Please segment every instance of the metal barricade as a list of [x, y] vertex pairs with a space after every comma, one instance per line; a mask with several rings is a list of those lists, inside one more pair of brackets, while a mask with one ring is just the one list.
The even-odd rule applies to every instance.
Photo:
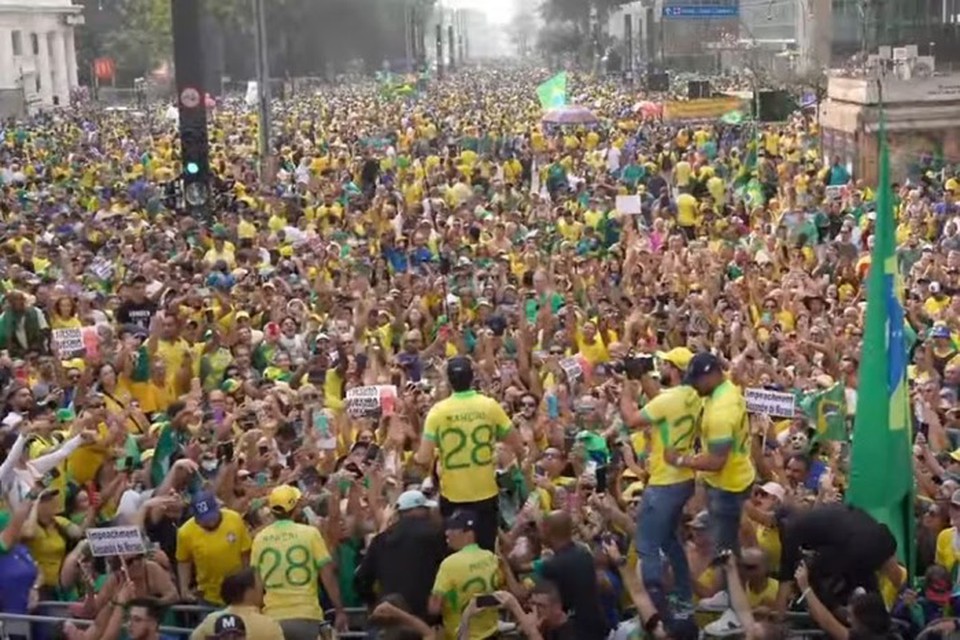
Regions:
[[[6, 613], [0, 612], [0, 640], [6, 640], [11, 636], [20, 636], [28, 640], [32, 640], [32, 625], [54, 625], [66, 622], [79, 626], [87, 626], [94, 624], [92, 620], [50, 616]], [[160, 626], [161, 633], [181, 638], [188, 638], [194, 629], [176, 627]]]

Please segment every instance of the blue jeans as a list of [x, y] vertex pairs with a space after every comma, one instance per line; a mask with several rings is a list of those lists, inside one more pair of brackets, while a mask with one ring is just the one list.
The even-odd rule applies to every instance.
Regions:
[[715, 553], [728, 549], [734, 551], [738, 556], [740, 550], [739, 537], [742, 509], [743, 505], [751, 494], [752, 487], [735, 493], [709, 486], [706, 489], [708, 506], [710, 534], [714, 544]]
[[680, 598], [687, 601], [692, 601], [692, 585], [689, 567], [680, 536], [679, 527], [684, 505], [694, 493], [695, 484], [693, 479], [676, 484], [648, 486], [644, 491], [638, 518], [635, 543], [641, 563], [642, 579], [647, 588], [663, 587], [663, 572], [661, 557], [661, 549], [671, 564], [675, 580], [675, 590]]

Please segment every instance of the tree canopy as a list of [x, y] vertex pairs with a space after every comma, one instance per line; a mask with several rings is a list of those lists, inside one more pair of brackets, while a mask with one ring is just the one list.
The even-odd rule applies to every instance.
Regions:
[[[419, 16], [426, 17], [435, 0], [267, 0], [267, 24], [271, 69], [275, 76], [322, 75], [330, 64], [339, 68], [351, 60], [362, 59], [371, 68], [379, 67], [382, 61], [403, 58], [406, 52], [404, 21], [405, 12], [416, 6]], [[104, 56], [114, 58], [120, 76], [125, 80], [145, 74], [172, 59], [171, 0], [84, 0], [86, 24], [79, 32], [79, 54], [82, 69], [89, 70], [93, 58]], [[202, 26], [208, 66], [216, 67], [220, 74], [242, 78], [251, 77], [254, 67], [252, 4], [250, 0], [203, 0], [207, 17]]]

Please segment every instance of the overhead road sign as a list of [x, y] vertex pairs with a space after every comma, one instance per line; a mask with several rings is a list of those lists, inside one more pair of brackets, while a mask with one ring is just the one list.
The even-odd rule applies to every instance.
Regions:
[[664, 6], [662, 14], [664, 19], [702, 19], [735, 18], [739, 15], [739, 5], [692, 5], [690, 6]]

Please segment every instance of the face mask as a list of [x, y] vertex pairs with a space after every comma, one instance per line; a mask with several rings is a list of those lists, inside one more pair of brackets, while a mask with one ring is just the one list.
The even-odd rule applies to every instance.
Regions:
[[215, 460], [203, 460], [201, 463], [201, 467], [204, 471], [211, 472], [216, 471], [219, 463]]

